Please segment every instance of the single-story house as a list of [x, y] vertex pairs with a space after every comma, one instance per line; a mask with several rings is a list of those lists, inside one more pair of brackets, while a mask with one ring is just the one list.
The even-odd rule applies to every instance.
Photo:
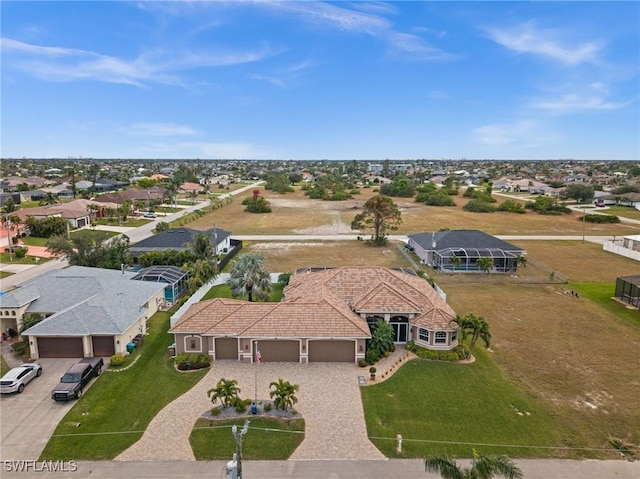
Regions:
[[393, 326], [395, 343], [401, 344], [411, 341], [428, 349], [451, 350], [458, 346], [458, 327], [453, 321], [455, 313], [430, 284], [410, 271], [369, 267], [339, 267], [319, 270], [309, 269], [298, 271], [291, 276], [289, 284], [284, 288], [284, 299], [278, 303], [259, 303], [220, 298], [204, 301], [191, 305], [169, 331], [175, 335], [176, 353], [196, 353], [209, 355], [213, 360], [230, 359], [246, 362], [255, 362], [256, 349], [260, 350], [262, 362], [356, 362], [365, 356], [366, 342], [371, 336], [371, 327], [380, 319]]
[[218, 255], [226, 254], [231, 248], [230, 237], [230, 233], [224, 230], [217, 228], [202, 231], [189, 228], [182, 227], [180, 228], [172, 228], [158, 233], [132, 245], [128, 250], [133, 259], [134, 264], [137, 264], [141, 255], [148, 252], [174, 250], [179, 251], [190, 251], [197, 235], [201, 233], [209, 236], [212, 248], [214, 248]]
[[16, 214], [23, 222], [30, 216], [39, 219], [50, 217], [61, 217], [67, 220], [73, 229], [80, 228], [90, 225], [91, 219], [91, 214], [87, 209], [86, 204], [79, 202], [82, 200], [75, 200], [68, 203], [62, 203], [39, 207], [22, 209], [17, 211]]
[[148, 319], [153, 315], [164, 300], [164, 284], [155, 282], [131, 281], [135, 273], [123, 271], [74, 266], [61, 270], [50, 271], [26, 283], [19, 288], [0, 297], [0, 320], [3, 331], [8, 327], [20, 331], [24, 314], [36, 313], [46, 318], [21, 334], [29, 338], [31, 358], [50, 357], [67, 358], [97, 356], [107, 357], [117, 353], [125, 353], [127, 344], [138, 335], [146, 332]]
[[[481, 272], [478, 262], [479, 258], [492, 258], [493, 266], [490, 272], [497, 273], [513, 272], [517, 270], [518, 257], [525, 255], [526, 251], [518, 247], [478, 230], [449, 230], [445, 231], [419, 233], [408, 236], [407, 247], [411, 250], [426, 264], [438, 271]], [[459, 258], [456, 265], [456, 260], [452, 261], [453, 256]]]
[[615, 298], [623, 302], [636, 307], [640, 310], [640, 275], [631, 275], [633, 276], [618, 277], [616, 281]]
[[631, 192], [629, 193], [625, 193], [617, 196], [618, 200], [618, 205], [623, 206], [627, 206], [635, 208], [640, 210], [640, 193], [635, 193]]
[[98, 196], [94, 200], [94, 201], [116, 203], [121, 205], [128, 200], [132, 202], [139, 201], [145, 201], [162, 202], [168, 193], [166, 188], [159, 186], [154, 186], [146, 189], [136, 188], [132, 188], [116, 193], [108, 193]]

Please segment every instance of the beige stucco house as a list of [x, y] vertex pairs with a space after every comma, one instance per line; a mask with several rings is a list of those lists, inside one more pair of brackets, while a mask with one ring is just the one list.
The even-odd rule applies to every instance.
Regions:
[[175, 335], [176, 353], [201, 353], [209, 355], [213, 360], [230, 359], [253, 363], [258, 347], [263, 361], [314, 362], [356, 362], [365, 356], [366, 340], [370, 338], [370, 325], [381, 319], [389, 323], [394, 329], [396, 343], [401, 344], [410, 341], [430, 349], [449, 350], [458, 346], [458, 328], [450, 322], [456, 314], [428, 282], [409, 271], [386, 268], [352, 267], [342, 267], [330, 269], [309, 269], [295, 272], [284, 291], [285, 297], [280, 303], [253, 303], [237, 300], [217, 298], [192, 305], [169, 331]]

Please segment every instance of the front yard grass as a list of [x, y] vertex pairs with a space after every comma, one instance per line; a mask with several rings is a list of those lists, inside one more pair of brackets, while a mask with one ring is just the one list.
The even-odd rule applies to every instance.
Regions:
[[169, 325], [169, 312], [158, 312], [148, 322], [149, 333], [140, 351], [141, 357], [134, 365], [125, 371], [117, 372], [105, 371], [77, 402], [59, 424], [41, 456], [40, 460], [103, 460], [112, 459], [139, 440], [150, 421], [164, 406], [190, 389], [206, 374], [207, 368], [186, 374], [177, 372], [166, 349], [173, 341], [173, 337], [167, 333]]
[[0, 255], [0, 263], [11, 264], [30, 265], [37, 264], [41, 264], [50, 260], [50, 258], [41, 257], [37, 263], [35, 257], [37, 256], [30, 256], [28, 251], [27, 255], [22, 258], [17, 258], [16, 254], [12, 253], [11, 258], [9, 253], [2, 252]]
[[[551, 410], [538, 400], [513, 384], [488, 356], [486, 352], [477, 348], [474, 352], [477, 358], [474, 363], [465, 365], [416, 359], [407, 363], [391, 378], [380, 384], [361, 388], [368, 434], [373, 443], [388, 457], [424, 457], [430, 455], [448, 454], [457, 457], [468, 457], [470, 448], [475, 448], [482, 454], [506, 454], [512, 457], [558, 457], [566, 455], [553, 447], [572, 444], [574, 435]], [[396, 434], [402, 434], [403, 440], [403, 454], [396, 453]], [[535, 444], [541, 448], [525, 447]]]
[[[251, 417], [249, 431], [243, 439], [242, 450], [244, 460], [287, 460], [304, 439], [305, 424], [303, 419], [281, 419], [262, 417]], [[190, 444], [197, 460], [227, 460], [232, 457], [235, 450], [235, 441], [231, 431], [232, 424], [236, 424], [239, 431], [244, 425], [244, 418], [221, 420], [211, 420], [204, 418], [198, 419], [190, 436]]]

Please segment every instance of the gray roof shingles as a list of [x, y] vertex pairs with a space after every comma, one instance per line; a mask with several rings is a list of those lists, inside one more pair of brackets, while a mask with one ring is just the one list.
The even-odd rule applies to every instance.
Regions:
[[519, 252], [523, 251], [523, 249], [478, 230], [447, 230], [449, 231], [429, 232], [419, 233], [408, 236], [416, 243], [426, 250], [432, 250], [432, 240], [435, 240], [436, 246], [436, 250], [443, 250], [449, 248], [462, 248], [489, 249], [501, 249], [505, 251]]
[[143, 305], [165, 288], [163, 283], [132, 281], [133, 273], [75, 266], [61, 270], [49, 272], [31, 281], [23, 287], [0, 298], [0, 306], [5, 307], [13, 301], [12, 297], [23, 295], [28, 291], [38, 292], [40, 296], [27, 307], [28, 312], [54, 313], [43, 321], [25, 331], [25, 335], [45, 336], [50, 335], [64, 335], [119, 334], [131, 327], [144, 313]]

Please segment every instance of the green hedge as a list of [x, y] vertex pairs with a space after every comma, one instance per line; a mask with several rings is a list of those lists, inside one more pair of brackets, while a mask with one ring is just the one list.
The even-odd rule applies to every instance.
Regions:
[[210, 359], [208, 355], [202, 354], [194, 354], [182, 353], [176, 356], [175, 361], [176, 367], [180, 370], [193, 370], [198, 369], [205, 368], [210, 366]]
[[578, 220], [593, 223], [620, 223], [620, 220], [618, 216], [612, 215], [588, 214], [585, 215], [580, 217], [579, 216]]

